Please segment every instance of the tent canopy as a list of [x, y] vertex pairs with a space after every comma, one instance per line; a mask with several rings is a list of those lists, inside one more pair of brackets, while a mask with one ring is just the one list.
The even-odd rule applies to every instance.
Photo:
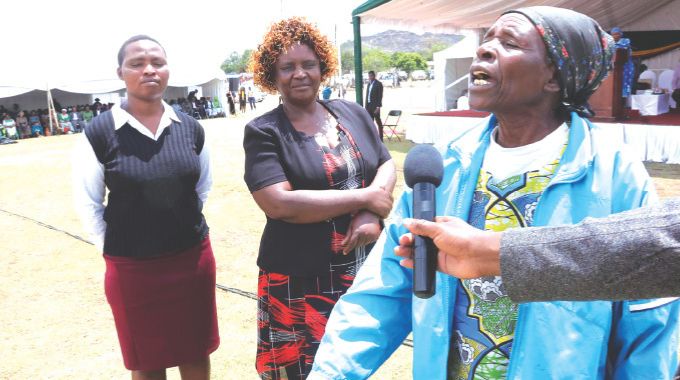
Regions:
[[437, 32], [453, 32], [463, 29], [488, 28], [504, 11], [522, 7], [543, 5], [567, 8], [586, 14], [598, 21], [604, 29], [608, 30], [615, 26], [619, 26], [625, 31], [680, 30], [680, 2], [672, 0], [647, 0], [625, 1], [597, 0], [434, 0], [423, 1], [402, 0], [370, 0], [354, 10], [353, 15], [361, 17], [361, 23], [376, 23], [398, 25], [405, 27], [416, 28]]
[[[125, 88], [124, 82], [116, 77], [114, 68], [114, 76], [103, 71], [90, 77], [97, 79], [83, 80], [73, 78], [69, 79], [57, 76], [54, 77], [52, 83], [46, 80], [21, 78], [17, 79], [5, 78], [0, 86], [0, 98], [12, 97], [36, 90], [46, 91], [48, 87], [51, 91], [56, 89], [68, 92], [80, 94], [98, 94], [114, 92]], [[186, 70], [177, 74], [173, 72], [171, 67], [171, 73], [168, 86], [173, 87], [181, 87], [196, 86], [208, 83], [214, 80], [226, 80], [226, 75], [222, 71], [216, 68], [206, 70], [202, 72], [195, 72], [192, 70]]]
[[[355, 29], [355, 57], [361, 56], [360, 33], [360, 23], [376, 23], [408, 29], [444, 33], [460, 33], [467, 34], [465, 39], [447, 50], [434, 54], [435, 86], [438, 90], [435, 101], [436, 110], [447, 110], [455, 106], [455, 100], [462, 92], [466, 84], [459, 81], [470, 61], [479, 39], [471, 31], [489, 28], [501, 14], [507, 10], [531, 6], [553, 6], [571, 9], [588, 15], [595, 19], [606, 31], [616, 26], [620, 27], [626, 32], [664, 31], [673, 35], [680, 30], [680, 0], [644, 0], [630, 1], [592, 0], [399, 0], [369, 0], [358, 7], [352, 12]], [[646, 59], [645, 63], [652, 69], [668, 68], [674, 66], [680, 53], [673, 45], [668, 53]], [[360, 84], [362, 67], [360, 61], [355, 63], [357, 80]], [[362, 103], [362, 89], [357, 87], [357, 102]]]

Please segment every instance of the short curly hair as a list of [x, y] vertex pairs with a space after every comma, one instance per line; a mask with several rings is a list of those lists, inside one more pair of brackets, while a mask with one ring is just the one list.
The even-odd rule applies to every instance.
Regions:
[[335, 49], [328, 39], [314, 26], [303, 18], [297, 17], [292, 17], [272, 24], [269, 30], [265, 35], [263, 41], [252, 55], [249, 64], [250, 71], [254, 73], [254, 83], [264, 90], [270, 93], [277, 93], [275, 82], [275, 64], [280, 55], [285, 53], [294, 43], [301, 43], [306, 45], [314, 51], [320, 62], [321, 82], [325, 81], [333, 75], [337, 68], [337, 59], [335, 53]]

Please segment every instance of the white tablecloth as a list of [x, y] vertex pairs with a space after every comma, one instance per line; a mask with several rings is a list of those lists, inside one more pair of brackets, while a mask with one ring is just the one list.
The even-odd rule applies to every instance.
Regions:
[[488, 122], [488, 118], [466, 117], [425, 116], [413, 115], [410, 119], [405, 134], [406, 139], [419, 144], [424, 143], [440, 145], [438, 144], [445, 144], [449, 142], [471, 128], [480, 124]]
[[635, 95], [631, 95], [632, 100], [631, 104], [631, 108], [639, 111], [641, 115], [657, 115], [669, 112], [669, 106], [670, 94], [637, 94]]
[[[641, 161], [650, 161], [680, 164], [680, 126], [646, 125], [638, 124], [605, 123], [597, 122], [592, 133], [600, 137], [600, 141], [604, 141], [617, 147], [624, 147]], [[488, 118], [454, 117], [424, 116], [412, 115], [406, 131], [406, 138], [416, 143], [426, 143], [438, 145], [445, 145], [471, 128], [488, 122]]]

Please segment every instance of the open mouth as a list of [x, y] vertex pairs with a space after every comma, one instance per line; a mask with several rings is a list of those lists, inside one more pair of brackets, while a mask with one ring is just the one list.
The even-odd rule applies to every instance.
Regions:
[[477, 71], [473, 71], [471, 75], [472, 83], [477, 86], [482, 86], [488, 84], [489, 84], [489, 80], [490, 78], [488, 74], [480, 70], [475, 70]]

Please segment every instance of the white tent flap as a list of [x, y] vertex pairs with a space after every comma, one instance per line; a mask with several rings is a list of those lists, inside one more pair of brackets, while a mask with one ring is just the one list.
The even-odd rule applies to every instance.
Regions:
[[[607, 1], [559, 0], [441, 0], [417, 1], [409, 0], [394, 0], [365, 12], [360, 15], [362, 22], [389, 24], [400, 24], [440, 32], [454, 32], [460, 29], [487, 28], [505, 11], [522, 7], [543, 5], [567, 8], [586, 14], [598, 21], [607, 30], [615, 26], [631, 31], [660, 30], [680, 30], [680, 12], [677, 11], [680, 1], [668, 0]], [[655, 18], [654, 22], [648, 22], [653, 14], [665, 16]]]

